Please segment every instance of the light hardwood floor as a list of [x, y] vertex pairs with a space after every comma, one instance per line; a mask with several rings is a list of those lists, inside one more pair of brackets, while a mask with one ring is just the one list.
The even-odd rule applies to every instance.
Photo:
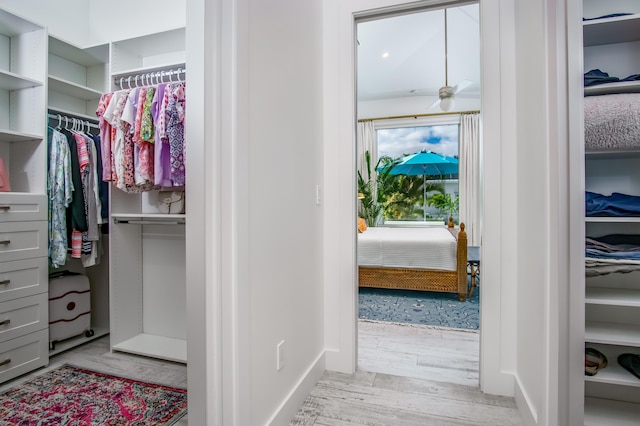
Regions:
[[[354, 375], [326, 372], [304, 403], [291, 425], [343, 426], [364, 425], [394, 426], [455, 425], [522, 425], [512, 398], [499, 397], [483, 394], [478, 387], [478, 364], [479, 334], [474, 332], [449, 330], [421, 326], [359, 321], [359, 369]], [[185, 388], [187, 383], [186, 365], [109, 351], [109, 340], [108, 336], [51, 357], [49, 366], [0, 385], [0, 392], [66, 363], [86, 368], [131, 378]], [[177, 425], [183, 426], [189, 423], [185, 416]]]
[[426, 326], [359, 321], [359, 347], [358, 370], [354, 375], [326, 372], [304, 403], [291, 425], [343, 426], [366, 425], [405, 426], [448, 425], [523, 425], [513, 399], [483, 394], [479, 389], [479, 372], [478, 368], [479, 334], [474, 332], [439, 329]]

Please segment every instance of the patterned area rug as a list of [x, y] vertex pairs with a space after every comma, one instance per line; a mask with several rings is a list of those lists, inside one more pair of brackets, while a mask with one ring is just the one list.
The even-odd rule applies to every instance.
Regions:
[[187, 390], [128, 379], [88, 370], [68, 365], [59, 368], [38, 376], [27, 382], [0, 394], [0, 425], [134, 425], [138, 426], [161, 425], [171, 425], [185, 415], [187, 410]]
[[359, 288], [359, 319], [440, 326], [451, 328], [475, 330], [479, 329], [479, 289], [475, 289], [472, 297], [464, 302], [460, 302], [457, 295], [452, 293], [427, 292], [417, 291], [381, 289], [369, 288]]

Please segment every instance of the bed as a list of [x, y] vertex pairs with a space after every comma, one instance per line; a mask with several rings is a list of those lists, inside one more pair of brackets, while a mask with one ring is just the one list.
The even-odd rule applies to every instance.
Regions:
[[359, 287], [368, 287], [457, 293], [460, 300], [465, 301], [467, 290], [467, 238], [463, 222], [457, 230], [451, 222], [448, 227], [403, 228], [371, 227], [358, 235], [358, 253]]

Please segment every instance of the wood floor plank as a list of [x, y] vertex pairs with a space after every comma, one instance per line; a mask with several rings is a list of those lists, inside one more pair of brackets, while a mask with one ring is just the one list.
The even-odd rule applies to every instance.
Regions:
[[418, 426], [430, 425], [453, 426], [489, 425], [494, 426], [523, 425], [513, 398], [488, 395], [481, 392], [479, 386], [479, 333], [415, 325], [398, 324], [369, 321], [358, 321], [358, 370], [354, 375], [326, 372], [305, 403], [310, 405], [307, 409], [313, 411], [313, 420], [291, 423], [297, 425], [340, 426], [366, 425], [391, 426]]
[[485, 394], [477, 387], [473, 387], [422, 379], [402, 377], [378, 373], [377, 372], [373, 386], [386, 389], [393, 389], [401, 392], [433, 395], [438, 397], [472, 402], [480, 404], [493, 405], [515, 409], [516, 407], [514, 399], [508, 397]]
[[415, 425], [436, 424], [475, 425], [521, 425], [515, 409], [481, 404], [468, 401], [454, 400], [431, 395], [411, 393], [374, 387], [352, 386], [345, 388], [343, 384], [330, 381], [321, 380], [311, 393], [314, 398], [324, 400], [322, 416], [362, 424], [399, 425]]

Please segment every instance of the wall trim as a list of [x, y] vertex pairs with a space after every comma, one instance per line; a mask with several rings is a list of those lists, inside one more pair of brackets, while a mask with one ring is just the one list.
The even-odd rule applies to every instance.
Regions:
[[303, 374], [296, 384], [266, 423], [268, 425], [288, 425], [299, 410], [305, 400], [321, 377], [325, 370], [325, 351], [322, 351], [311, 364]]
[[537, 411], [532, 403], [530, 398], [522, 386], [519, 379], [516, 374], [514, 378], [515, 384], [515, 394], [514, 396], [516, 403], [525, 425], [538, 425], [538, 415]]

